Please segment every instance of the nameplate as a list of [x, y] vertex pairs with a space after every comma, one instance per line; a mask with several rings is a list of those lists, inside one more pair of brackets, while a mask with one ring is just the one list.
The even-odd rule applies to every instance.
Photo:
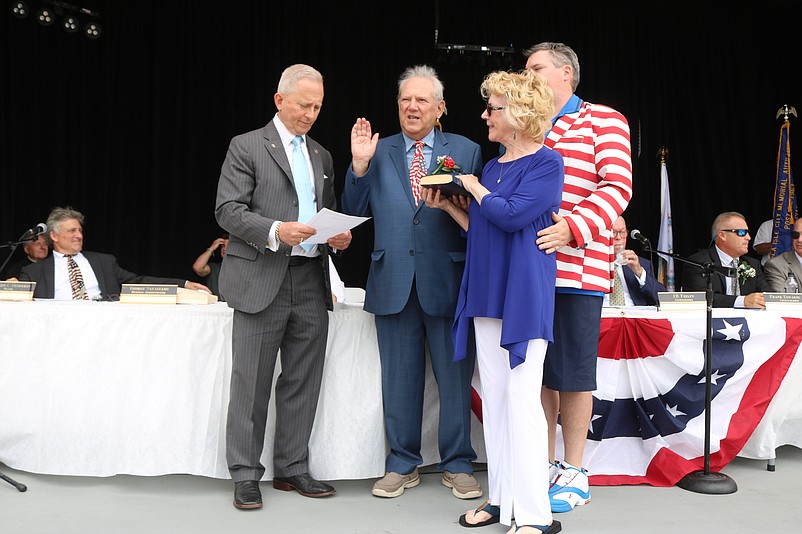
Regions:
[[705, 292], [658, 292], [659, 308], [662, 311], [706, 311], [707, 307]]
[[4, 282], [0, 282], [0, 301], [31, 301], [33, 298], [36, 282]]
[[802, 293], [779, 293], [765, 292], [764, 297], [766, 308], [769, 311], [802, 311]]
[[176, 304], [178, 286], [166, 284], [123, 284], [121, 288], [120, 303], [126, 304]]
[[180, 304], [205, 305], [215, 303], [219, 300], [217, 296], [200, 290], [194, 290], [183, 288], [177, 288], [177, 303]]

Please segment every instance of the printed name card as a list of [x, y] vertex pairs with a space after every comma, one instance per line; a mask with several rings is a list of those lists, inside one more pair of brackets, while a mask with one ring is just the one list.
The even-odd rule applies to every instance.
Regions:
[[779, 293], [765, 292], [764, 296], [766, 308], [769, 311], [798, 311], [802, 312], [802, 293]]
[[0, 301], [31, 301], [33, 298], [36, 282], [8, 282], [4, 281], [0, 283]]
[[120, 303], [127, 304], [176, 304], [178, 286], [166, 284], [123, 284], [121, 288]]
[[707, 307], [705, 292], [658, 292], [659, 308], [662, 311], [706, 311]]

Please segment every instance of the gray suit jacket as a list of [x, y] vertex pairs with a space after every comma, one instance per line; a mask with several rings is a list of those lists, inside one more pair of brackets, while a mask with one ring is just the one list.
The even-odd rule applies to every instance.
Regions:
[[[298, 221], [299, 208], [290, 165], [277, 130], [272, 121], [264, 127], [235, 137], [231, 140], [218, 185], [215, 214], [219, 226], [230, 233], [230, 237], [219, 279], [220, 290], [231, 307], [246, 313], [257, 313], [267, 308], [276, 296], [287, 270], [292, 248], [282, 244], [276, 253], [266, 249], [271, 225], [276, 221]], [[333, 160], [331, 153], [307, 135], [307, 146], [314, 173], [317, 209], [336, 209]], [[324, 278], [327, 293], [321, 296], [329, 309], [333, 309], [328, 272], [330, 251], [328, 245], [319, 245], [323, 259], [320, 273]]]
[[793, 273], [798, 284], [802, 285], [802, 266], [796, 256], [795, 252], [792, 250], [783, 253], [767, 262], [763, 267], [763, 272], [769, 287], [768, 291], [773, 292], [783, 292], [785, 282], [788, 277], [789, 271]]
[[[91, 266], [99, 285], [101, 292], [101, 296], [104, 300], [119, 297], [121, 290], [121, 284], [127, 283], [136, 284], [174, 284], [183, 288], [187, 280], [146, 276], [130, 272], [122, 268], [118, 265], [115, 257], [109, 254], [87, 251], [81, 251]], [[54, 298], [55, 288], [55, 263], [54, 258], [51, 253], [47, 258], [24, 267], [20, 275], [20, 280], [37, 282], [34, 293], [34, 298]]]

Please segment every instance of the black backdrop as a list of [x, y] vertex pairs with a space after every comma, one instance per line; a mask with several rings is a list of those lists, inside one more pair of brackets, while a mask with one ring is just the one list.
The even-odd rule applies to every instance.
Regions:
[[[588, 100], [611, 105], [626, 115], [632, 128], [634, 197], [625, 215], [629, 224], [657, 242], [660, 192], [658, 148], [668, 147], [676, 253], [687, 255], [706, 245], [713, 216], [724, 210], [744, 212], [753, 232], [771, 215], [780, 122], [774, 115], [784, 103], [801, 108], [799, 2], [769, 0], [739, 8], [726, 1], [690, 7], [678, 2], [596, 3], [439, 1], [431, 3], [330, 2], [322, 6], [254, 0], [209, 3], [184, 0], [70, 0], [102, 14], [103, 36], [96, 41], [11, 15], [10, 0], [2, 0], [0, 40], [0, 242], [6, 243], [45, 218], [52, 207], [70, 205], [85, 213], [85, 249], [116, 253], [121, 265], [139, 273], [196, 278], [190, 268], [195, 258], [220, 232], [213, 215], [217, 178], [231, 136], [263, 126], [274, 113], [272, 98], [282, 68], [299, 61], [313, 65], [325, 75], [325, 105], [311, 135], [333, 151], [340, 187], [349, 159], [349, 131], [357, 115], [370, 118], [375, 131], [389, 135], [399, 131], [395, 100], [397, 77], [405, 67], [423, 62], [435, 66], [446, 86], [447, 113], [443, 129], [468, 135], [482, 145], [486, 161], [498, 152], [487, 140], [478, 85], [490, 70], [524, 67], [523, 48], [543, 40], [565, 41], [579, 53], [582, 77], [577, 94]], [[352, 249], [336, 263], [346, 285], [364, 286], [373, 235], [370, 223], [357, 229]], [[449, 53], [435, 46], [449, 43], [514, 48], [514, 54]]]

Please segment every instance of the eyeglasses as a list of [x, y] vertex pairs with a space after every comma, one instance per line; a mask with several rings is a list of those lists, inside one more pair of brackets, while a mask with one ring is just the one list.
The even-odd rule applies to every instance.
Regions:
[[747, 229], [721, 229], [721, 231], [735, 233], [737, 236], [742, 237], [746, 236], [749, 232], [749, 230]]
[[612, 233], [613, 237], [622, 237], [627, 235], [627, 230], [617, 230], [619, 231], [613, 230]]
[[486, 110], [488, 114], [492, 114], [493, 111], [497, 111], [505, 109], [505, 107], [503, 106], [494, 106], [488, 103], [486, 105]]
[[796, 231], [792, 231], [790, 234], [792, 239], [798, 239], [800, 236], [800, 232]]

